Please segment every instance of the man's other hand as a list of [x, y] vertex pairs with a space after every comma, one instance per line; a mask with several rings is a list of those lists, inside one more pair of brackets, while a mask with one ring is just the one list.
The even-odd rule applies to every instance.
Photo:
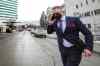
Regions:
[[92, 56], [92, 52], [88, 49], [84, 49], [84, 51], [82, 55], [86, 57], [88, 57]]
[[48, 24], [51, 25], [57, 20], [51, 20], [53, 21], [48, 21]]

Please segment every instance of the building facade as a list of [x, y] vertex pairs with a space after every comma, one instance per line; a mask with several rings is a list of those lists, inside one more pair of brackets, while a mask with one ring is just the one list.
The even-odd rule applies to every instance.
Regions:
[[90, 16], [92, 14], [93, 16], [93, 11], [98, 11], [100, 8], [100, 0], [65, 0], [66, 11], [66, 15], [71, 16], [78, 16], [76, 15], [85, 16], [89, 16], [89, 13], [87, 14], [85, 13], [90, 12], [91, 13]]
[[1, 23], [3, 21], [10, 21], [18, 19], [17, 18], [17, 0], [0, 0], [0, 19]]
[[6, 28], [8, 27], [6, 23], [2, 23], [5, 22], [9, 22], [16, 21], [17, 17], [17, 0], [0, 0], [0, 32], [6, 32]]

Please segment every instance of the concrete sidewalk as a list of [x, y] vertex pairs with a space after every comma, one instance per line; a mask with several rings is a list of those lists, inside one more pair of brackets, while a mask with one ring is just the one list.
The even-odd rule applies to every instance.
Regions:
[[94, 41], [94, 52], [100, 54], [100, 41]]

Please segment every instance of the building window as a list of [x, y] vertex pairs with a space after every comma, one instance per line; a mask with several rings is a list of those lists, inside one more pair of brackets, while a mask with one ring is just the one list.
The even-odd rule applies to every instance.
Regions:
[[81, 4], [81, 8], [83, 6], [82, 2]]
[[86, 4], [88, 5], [88, 0], [86, 0]]
[[100, 3], [100, 0], [97, 1]]
[[87, 24], [89, 29], [90, 27], [91, 29], [91, 24]]
[[79, 7], [77, 3], [76, 6], [77, 10]]
[[78, 12], [74, 12], [73, 15], [76, 16], [80, 16], [80, 13]]
[[84, 14], [82, 13], [81, 12], [80, 17], [84, 17]]
[[93, 16], [94, 15], [94, 11], [91, 11], [91, 15]]
[[97, 10], [94, 10], [95, 15], [96, 15], [100, 14], [100, 9], [95, 9]]
[[90, 12], [86, 12], [85, 15], [86, 16], [91, 16]]
[[95, 2], [95, 0], [92, 0], [92, 2]]

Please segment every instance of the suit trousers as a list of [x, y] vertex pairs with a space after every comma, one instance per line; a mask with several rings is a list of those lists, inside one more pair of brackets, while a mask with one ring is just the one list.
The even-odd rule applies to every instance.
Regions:
[[63, 47], [65, 46], [61, 47], [59, 46], [60, 51], [62, 60], [63, 66], [79, 66], [81, 60], [82, 54], [82, 50], [81, 50], [75, 46], [69, 47], [70, 48], [66, 47]]

